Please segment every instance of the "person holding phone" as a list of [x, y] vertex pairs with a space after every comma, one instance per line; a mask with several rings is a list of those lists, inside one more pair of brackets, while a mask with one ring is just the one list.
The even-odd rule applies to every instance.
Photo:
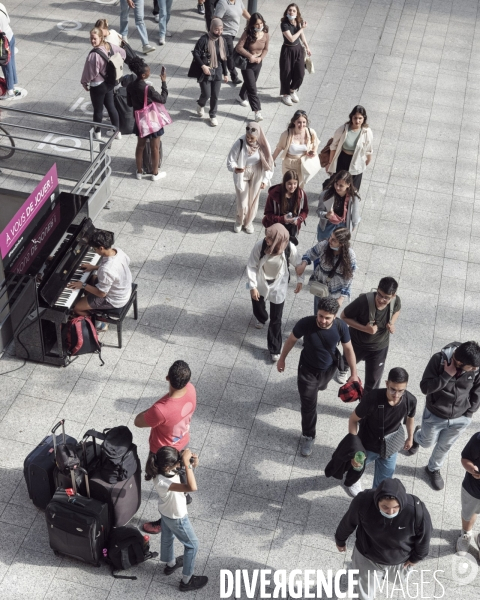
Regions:
[[[473, 528], [480, 510], [480, 433], [476, 432], [472, 437], [462, 451], [461, 456], [461, 462], [466, 472], [462, 483], [461, 496], [461, 512], [462, 530], [456, 544], [456, 552], [461, 556], [466, 556], [472, 540]], [[478, 548], [480, 549], [480, 534], [478, 534], [475, 539]]]
[[[177, 449], [170, 446], [163, 446], [154, 454], [150, 454], [145, 467], [145, 479], [148, 481], [152, 479], [159, 497], [158, 504], [162, 524], [160, 548], [160, 560], [166, 563], [163, 573], [168, 576], [178, 569], [182, 567], [182, 578], [178, 589], [183, 592], [201, 589], [208, 583], [208, 577], [194, 575], [195, 559], [198, 551], [199, 543], [188, 517], [186, 493], [197, 492], [197, 486], [194, 471], [199, 462], [198, 456], [193, 454], [188, 447], [180, 453]], [[174, 541], [175, 537], [184, 547], [183, 556], [175, 558], [174, 551]], [[183, 465], [186, 473], [186, 483], [181, 483], [178, 472]]]
[[213, 128], [218, 125], [218, 121], [216, 117], [218, 105], [219, 94], [222, 81], [228, 82], [228, 69], [227, 65], [228, 49], [225, 41], [222, 36], [223, 30], [223, 24], [221, 18], [213, 18], [211, 21], [209, 32], [203, 35], [197, 42], [193, 51], [194, 61], [200, 69], [197, 81], [200, 86], [201, 95], [197, 102], [197, 114], [200, 118], [204, 116], [204, 109], [208, 100], [210, 100], [210, 109], [209, 114], [210, 120], [210, 124]]
[[291, 106], [293, 102], [299, 102], [299, 97], [297, 93], [301, 86], [305, 75], [305, 51], [308, 56], [312, 56], [304, 34], [304, 30], [307, 26], [307, 22], [303, 19], [297, 4], [291, 3], [287, 7], [281, 20], [281, 29], [283, 36], [283, 43], [280, 56], [280, 93], [284, 104]]
[[346, 227], [351, 234], [360, 221], [359, 206], [360, 197], [357, 192], [353, 184], [353, 179], [349, 172], [345, 171], [338, 171], [330, 181], [326, 189], [320, 194], [318, 203], [317, 214], [319, 221], [317, 229], [317, 239], [319, 242], [329, 238], [332, 232], [339, 228]]
[[[166, 172], [160, 172], [159, 169], [161, 162], [161, 137], [164, 133], [163, 127], [158, 131], [141, 138], [136, 122], [134, 128], [134, 132], [137, 137], [137, 145], [135, 153], [136, 167], [136, 179], [142, 179], [143, 175], [143, 156], [146, 144], [149, 142], [151, 151], [152, 161], [152, 180], [157, 181], [166, 176]], [[130, 69], [138, 78], [127, 85], [127, 101], [128, 105], [133, 107], [134, 111], [144, 108], [145, 88], [147, 87], [146, 80], [150, 77], [151, 73], [150, 67], [146, 64], [144, 60], [137, 56], [132, 59], [130, 63]], [[153, 102], [158, 102], [165, 105], [168, 96], [168, 91], [166, 81], [166, 68], [162, 66], [161, 72], [162, 90], [159, 94], [152, 85], [148, 85], [147, 96], [147, 105]]]

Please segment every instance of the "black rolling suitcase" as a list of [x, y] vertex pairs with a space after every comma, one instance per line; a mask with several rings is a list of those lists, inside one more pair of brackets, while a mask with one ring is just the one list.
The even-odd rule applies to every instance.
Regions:
[[[150, 143], [148, 139], [144, 149], [143, 156], [143, 174], [153, 174], [154, 171], [153, 167]], [[163, 157], [162, 140], [160, 140], [159, 151], [159, 160], [158, 169], [160, 169], [162, 163]]]
[[72, 477], [72, 488], [66, 490], [59, 487], [46, 509], [45, 514], [50, 546], [56, 554], [72, 557], [93, 565], [98, 566], [103, 555], [103, 550], [106, 546], [110, 528], [109, 523], [108, 505], [90, 497], [88, 474], [83, 468], [77, 467], [83, 471], [87, 492], [87, 497], [77, 494], [74, 477]]
[[[63, 421], [61, 421], [52, 429], [52, 435], [45, 437], [41, 443], [27, 456], [24, 462], [24, 475], [29, 495], [35, 506], [41, 509], [45, 509], [53, 496], [56, 488], [54, 479], [55, 461], [54, 439], [56, 435], [56, 430], [62, 425]], [[78, 442], [73, 437], [64, 435], [65, 444], [74, 445]]]

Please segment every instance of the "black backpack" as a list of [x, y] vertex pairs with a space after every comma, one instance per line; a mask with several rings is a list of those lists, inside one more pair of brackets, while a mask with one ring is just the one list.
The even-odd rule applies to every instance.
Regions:
[[136, 471], [139, 463], [136, 445], [132, 443], [133, 437], [132, 433], [127, 426], [119, 426], [105, 431], [105, 438], [101, 447], [100, 466], [100, 476], [105, 482], [113, 484], [130, 478]]
[[114, 528], [109, 538], [106, 560], [110, 565], [112, 570], [112, 574], [115, 578], [136, 580], [137, 576], [131, 576], [119, 575], [114, 572], [117, 570], [124, 570], [128, 569], [132, 566], [139, 564], [145, 561], [158, 556], [158, 552], [150, 552], [149, 536], [145, 536], [136, 528], [132, 526], [124, 526], [122, 527]]

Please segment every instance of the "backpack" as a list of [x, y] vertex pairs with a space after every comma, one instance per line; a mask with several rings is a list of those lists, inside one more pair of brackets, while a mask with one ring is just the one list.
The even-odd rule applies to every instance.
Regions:
[[68, 355], [77, 356], [87, 353], [98, 353], [102, 367], [104, 362], [101, 356], [101, 346], [95, 326], [89, 316], [78, 316], [71, 319], [65, 324], [63, 333], [64, 337], [64, 346]]
[[422, 501], [415, 495], [409, 494], [413, 499], [414, 503], [415, 521], [415, 531], [416, 535], [419, 535], [424, 518], [424, 505]]
[[8, 90], [7, 89], [6, 81], [5, 78], [0, 78], [0, 95], [2, 95], [2, 96], [6, 94]]
[[[369, 324], [373, 324], [375, 321], [376, 306], [375, 305], [375, 298], [374, 293], [377, 291], [374, 287], [371, 291], [365, 294], [368, 302], [369, 312]], [[389, 303], [389, 317], [388, 322], [391, 322], [396, 304], [396, 296], [394, 300]]]
[[0, 31], [0, 66], [6, 66], [9, 62], [11, 58], [11, 54], [10, 45], [7, 37], [4, 32]]
[[104, 78], [105, 84], [115, 84], [123, 75], [123, 67], [124, 61], [119, 53], [109, 54], [108, 59], [103, 52], [97, 48], [95, 48], [89, 53], [95, 53], [102, 57], [107, 64], [106, 69], [106, 73]]
[[117, 575], [114, 571], [119, 570], [124, 570], [158, 556], [158, 552], [150, 552], [149, 536], [142, 534], [136, 527], [130, 526], [125, 526], [114, 528], [110, 535], [105, 557], [107, 562], [111, 567], [113, 578], [136, 580], [136, 576]]
[[127, 426], [119, 426], [111, 429], [105, 430], [105, 438], [101, 447], [100, 462], [100, 476], [105, 482], [113, 484], [130, 478], [136, 472], [138, 465], [138, 458], [136, 445], [132, 443], [133, 437], [132, 433]]

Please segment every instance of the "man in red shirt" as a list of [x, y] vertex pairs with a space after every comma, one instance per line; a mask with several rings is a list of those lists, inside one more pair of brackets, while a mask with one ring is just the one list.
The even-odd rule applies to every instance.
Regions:
[[[148, 409], [138, 414], [134, 422], [135, 426], [143, 428], [147, 427], [151, 428], [149, 440], [150, 453], [156, 454], [159, 448], [165, 446], [171, 446], [180, 451], [187, 447], [190, 441], [190, 422], [196, 407], [196, 390], [190, 382], [191, 372], [188, 365], [185, 361], [179, 360], [173, 363], [168, 372], [166, 379], [169, 383], [169, 392]], [[159, 533], [161, 529], [161, 519], [157, 521], [144, 524], [143, 529], [151, 534]], [[182, 473], [179, 474], [182, 480]]]

